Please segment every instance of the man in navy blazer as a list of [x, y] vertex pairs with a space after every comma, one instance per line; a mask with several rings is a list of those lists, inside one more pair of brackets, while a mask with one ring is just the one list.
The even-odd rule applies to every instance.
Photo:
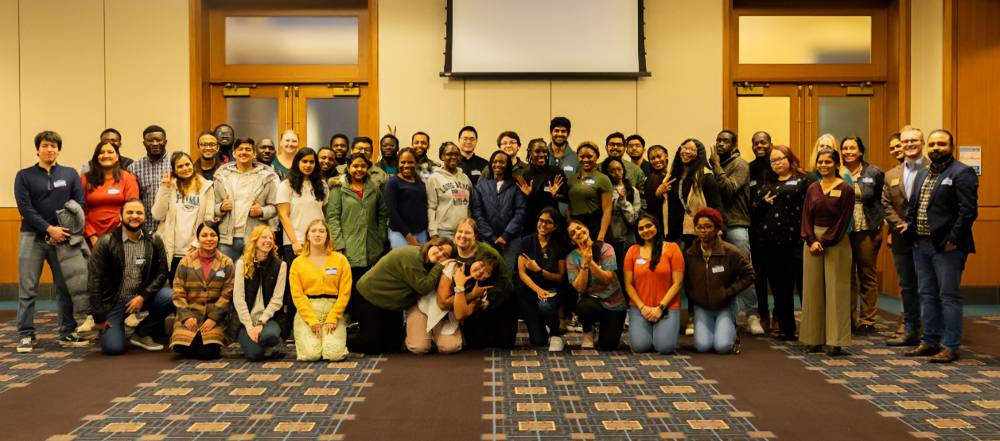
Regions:
[[927, 156], [932, 161], [928, 168], [917, 173], [910, 199], [906, 223], [896, 227], [916, 241], [913, 257], [917, 275], [917, 288], [920, 296], [924, 319], [924, 332], [920, 345], [905, 354], [908, 356], [932, 356], [930, 361], [936, 363], [949, 363], [957, 360], [962, 331], [962, 300], [960, 288], [961, 277], [968, 254], [975, 252], [972, 227], [977, 215], [978, 177], [974, 170], [954, 158], [954, 143], [952, 134], [946, 130], [940, 129], [930, 133], [927, 139]]

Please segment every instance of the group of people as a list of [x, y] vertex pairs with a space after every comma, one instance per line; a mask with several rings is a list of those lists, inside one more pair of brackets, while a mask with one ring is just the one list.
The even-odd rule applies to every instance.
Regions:
[[[153, 124], [142, 132], [146, 156], [135, 161], [120, 155], [121, 133], [106, 129], [81, 174], [56, 162], [63, 143], [57, 132], [45, 131], [34, 137], [39, 163], [18, 172], [14, 190], [21, 215], [18, 353], [34, 348], [33, 311], [43, 260], [51, 266], [60, 312], [60, 343], [74, 347], [89, 343], [77, 333], [97, 328], [104, 353], [119, 354], [130, 344], [150, 350], [163, 350], [164, 321], [174, 315], [169, 347], [192, 358], [214, 359], [225, 345], [236, 341], [249, 361], [280, 355], [285, 340], [294, 339], [298, 360], [341, 360], [351, 352], [371, 354], [399, 351], [452, 353], [467, 347], [513, 347], [520, 319], [526, 323], [530, 344], [562, 352], [566, 327], [579, 325], [583, 347], [614, 351], [628, 328], [628, 346], [635, 352], [674, 353], [682, 327], [681, 298], [687, 298], [689, 320], [684, 327], [698, 351], [726, 353], [738, 351], [737, 317], [743, 312], [749, 332], [802, 341], [807, 351], [843, 355], [853, 332], [872, 332], [878, 307], [876, 261], [886, 223], [904, 305], [905, 329], [887, 344], [917, 346], [906, 354], [943, 362], [957, 360], [961, 330], [960, 278], [967, 254], [974, 252], [971, 228], [977, 212], [977, 174], [954, 158], [954, 138], [947, 130], [934, 130], [925, 141], [921, 130], [908, 126], [890, 139], [889, 150], [899, 164], [886, 174], [865, 160], [865, 145], [860, 137], [822, 135], [803, 165], [788, 146], [773, 145], [766, 131], [752, 135], [754, 159], [741, 159], [735, 132], [722, 130], [710, 149], [693, 137], [678, 144], [671, 161], [667, 148], [616, 132], [607, 136], [603, 150], [589, 140], [570, 147], [571, 121], [559, 116], [550, 121], [550, 140], [531, 139], [523, 154], [517, 132], [501, 132], [488, 159], [476, 155], [478, 132], [469, 125], [437, 149], [441, 163], [429, 159], [430, 135], [417, 131], [406, 149], [392, 132], [380, 138], [377, 163], [372, 138], [334, 135], [327, 147], [300, 147], [296, 132], [284, 131], [277, 142], [240, 137], [226, 124], [198, 135], [196, 159], [182, 151], [168, 153], [166, 130]], [[794, 295], [797, 290], [802, 302], [802, 324], [796, 331]], [[73, 312], [88, 317], [78, 328]]]

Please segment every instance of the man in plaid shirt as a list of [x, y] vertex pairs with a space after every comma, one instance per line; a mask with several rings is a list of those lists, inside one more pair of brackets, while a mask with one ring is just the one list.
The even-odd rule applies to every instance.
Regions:
[[146, 212], [145, 231], [155, 232], [159, 223], [152, 218], [152, 208], [158, 187], [162, 180], [164, 175], [170, 173], [170, 161], [166, 153], [167, 141], [165, 130], [157, 125], [149, 125], [143, 132], [143, 143], [148, 155], [136, 161], [129, 166], [128, 170], [136, 176], [139, 186], [140, 197]]

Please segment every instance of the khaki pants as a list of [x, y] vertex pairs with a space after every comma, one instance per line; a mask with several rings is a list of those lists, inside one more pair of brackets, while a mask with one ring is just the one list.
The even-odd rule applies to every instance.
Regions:
[[[321, 332], [321, 336], [316, 336], [305, 321], [296, 313], [293, 324], [293, 329], [298, 360], [305, 361], [315, 361], [321, 358], [326, 360], [337, 361], [345, 359], [349, 353], [346, 347], [346, 330], [345, 321], [341, 319], [332, 333]], [[315, 314], [322, 322], [335, 304], [336, 299], [328, 298], [314, 298], [309, 300]]]
[[[803, 295], [802, 316], [800, 330], [800, 341], [808, 345], [848, 346], [851, 340], [850, 288], [851, 268], [851, 246], [846, 237], [833, 246], [825, 249], [822, 254], [814, 256], [810, 253], [808, 245], [803, 246]], [[816, 226], [814, 230], [817, 236], [822, 235], [827, 228]]]
[[406, 330], [405, 345], [410, 352], [419, 355], [428, 353], [432, 345], [436, 346], [439, 353], [455, 353], [461, 350], [463, 341], [460, 327], [452, 335], [442, 335], [442, 329], [447, 319], [442, 319], [429, 333], [426, 329], [428, 316], [419, 309], [417, 305], [414, 305], [407, 310], [406, 317]]
[[[852, 322], [856, 325], [874, 325], [878, 312], [878, 295], [877, 260], [882, 241], [881, 230], [874, 230], [854, 232], [850, 233], [850, 241], [853, 259], [851, 283], [851, 302]], [[858, 309], [858, 303], [860, 297], [860, 313]]]

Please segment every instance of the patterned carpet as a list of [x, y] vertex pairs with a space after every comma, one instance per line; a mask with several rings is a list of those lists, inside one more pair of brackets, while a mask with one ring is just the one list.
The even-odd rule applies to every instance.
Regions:
[[34, 321], [36, 328], [37, 345], [32, 353], [16, 353], [18, 339], [15, 322], [11, 321], [0, 326], [0, 371], [0, 394], [13, 388], [27, 387], [32, 380], [42, 375], [53, 374], [69, 363], [82, 361], [87, 354], [98, 349], [92, 346], [83, 348], [63, 348], [58, 343], [57, 316], [55, 312], [44, 311], [37, 313]]
[[174, 369], [163, 371], [157, 382], [140, 384], [135, 392], [126, 397], [115, 398], [110, 408], [101, 414], [84, 417], [86, 422], [72, 432], [53, 440], [140, 439], [144, 440], [193, 439], [265, 440], [270, 439], [341, 439], [336, 435], [343, 422], [355, 418], [351, 408], [364, 400], [363, 393], [370, 384], [370, 377], [379, 372], [378, 365], [382, 357], [331, 363], [306, 363], [281, 360], [255, 364], [243, 361], [225, 360], [214, 362], [183, 361]]
[[899, 419], [912, 429], [911, 435], [917, 438], [930, 438], [950, 440], [993, 439], [1000, 437], [1000, 363], [991, 357], [963, 351], [961, 361], [948, 365], [933, 364], [920, 357], [906, 357], [902, 354], [910, 348], [886, 347], [883, 342], [892, 335], [887, 331], [896, 325], [883, 319], [877, 326], [882, 332], [869, 336], [855, 336], [849, 349], [850, 356], [833, 358], [820, 354], [802, 354], [802, 348], [772, 339], [773, 349], [786, 351], [789, 358], [801, 360], [809, 370], [818, 371], [825, 375], [830, 383], [842, 385], [850, 390], [852, 398], [868, 402], [884, 417]]

